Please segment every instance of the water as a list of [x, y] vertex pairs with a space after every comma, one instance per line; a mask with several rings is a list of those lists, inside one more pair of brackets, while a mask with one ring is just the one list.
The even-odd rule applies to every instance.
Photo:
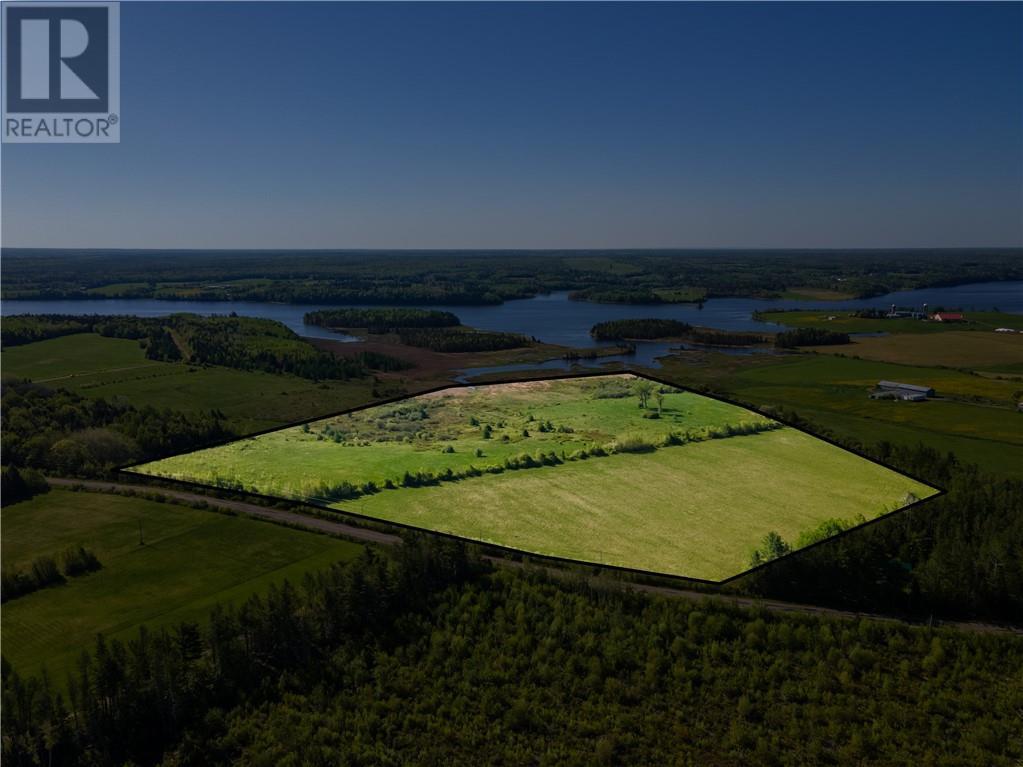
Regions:
[[[644, 305], [601, 304], [568, 300], [567, 291], [510, 301], [496, 306], [466, 306], [422, 305], [455, 313], [466, 325], [486, 330], [518, 332], [548, 343], [587, 349], [613, 343], [593, 341], [589, 329], [598, 322], [619, 319], [648, 318], [672, 319], [721, 330], [765, 332], [785, 329], [782, 325], [754, 320], [753, 313], [770, 309], [803, 309], [846, 310], [897, 306], [962, 308], [966, 311], [998, 309], [1023, 315], [1023, 282], [992, 282], [893, 293], [875, 298], [835, 301], [729, 298], [709, 299], [702, 305], [688, 304]], [[0, 303], [0, 314], [126, 314], [152, 317], [182, 312], [221, 316], [234, 312], [241, 315], [278, 320], [302, 336], [353, 342], [359, 339], [303, 323], [305, 312], [336, 307], [329, 306], [226, 301], [172, 301], [153, 299], [106, 299], [102, 300], [13, 300]], [[582, 367], [597, 367], [613, 361], [656, 367], [656, 359], [680, 345], [645, 341], [637, 344], [636, 354], [574, 361]], [[511, 372], [517, 369], [538, 369], [538, 364], [503, 366], [472, 371]], [[573, 362], [553, 360], [544, 364], [552, 369], [571, 369]], [[750, 349], [719, 349], [730, 354], [750, 354]]]

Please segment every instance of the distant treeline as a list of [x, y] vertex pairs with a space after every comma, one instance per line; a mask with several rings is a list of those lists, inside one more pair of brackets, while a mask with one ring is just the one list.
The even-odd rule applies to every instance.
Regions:
[[847, 333], [815, 328], [799, 328], [778, 333], [775, 337], [774, 345], [779, 348], [793, 348], [805, 346], [850, 344], [850, 338]]
[[331, 310], [322, 310], [306, 313], [304, 319], [307, 324], [341, 329], [366, 328], [373, 333], [384, 333], [400, 328], [428, 328], [457, 326], [461, 324], [459, 318], [451, 312], [434, 310], [395, 308], [378, 309], [347, 308]]
[[501, 332], [476, 330], [460, 326], [452, 328], [400, 328], [397, 332], [401, 343], [412, 346], [425, 348], [438, 352], [484, 352], [518, 348], [530, 345], [535, 341], [521, 334]]
[[65, 389], [51, 389], [25, 381], [4, 381], [2, 388], [0, 420], [3, 434], [4, 461], [12, 466], [33, 468], [60, 476], [96, 476], [122, 465], [185, 451], [234, 436], [224, 424], [223, 415], [217, 412], [189, 414], [149, 406], [141, 408], [83, 397]]
[[893, 291], [990, 281], [1023, 279], [1021, 249], [827, 251], [633, 251], [373, 252], [175, 252], [171, 258], [159, 251], [125, 252], [8, 249], [3, 250], [3, 298], [61, 299], [148, 298], [195, 300], [237, 300], [342, 305], [483, 305], [555, 291], [571, 291], [573, 299], [655, 305], [689, 295], [771, 297], [802, 288], [837, 290], [863, 298]]
[[623, 319], [598, 323], [591, 328], [590, 335], [597, 340], [651, 339], [680, 336], [687, 333], [693, 328], [688, 323], [669, 319]]
[[292, 375], [315, 380], [343, 380], [367, 376], [370, 370], [401, 370], [410, 367], [410, 363], [376, 352], [364, 352], [350, 356], [338, 356], [318, 349], [279, 322], [267, 319], [232, 316], [205, 317], [192, 314], [177, 314], [158, 318], [127, 316], [22, 315], [5, 318], [0, 335], [5, 348], [77, 333], [94, 332], [107, 337], [138, 339], [148, 359], [172, 362], [182, 361], [199, 365], [218, 365], [238, 369]]

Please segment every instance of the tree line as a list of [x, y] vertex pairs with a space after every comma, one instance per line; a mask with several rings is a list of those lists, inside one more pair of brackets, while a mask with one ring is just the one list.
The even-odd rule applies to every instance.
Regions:
[[803, 346], [834, 345], [849, 344], [851, 339], [847, 333], [816, 328], [798, 328], [777, 333], [774, 339], [774, 345], [778, 348], [795, 348]]
[[425, 348], [438, 352], [487, 352], [525, 347], [530, 345], [536, 341], [520, 334], [494, 331], [483, 331], [464, 327], [446, 328], [400, 328], [397, 332], [401, 343], [406, 345]]
[[225, 425], [223, 415], [215, 411], [191, 414], [148, 406], [139, 408], [129, 405], [88, 398], [64, 389], [52, 389], [26, 381], [8, 380], [2, 386], [0, 422], [2, 426], [5, 462], [21, 469], [26, 467], [65, 476], [100, 476], [119, 466], [185, 451], [235, 436]]
[[372, 333], [385, 333], [401, 328], [449, 327], [461, 325], [461, 321], [454, 313], [444, 311], [407, 308], [343, 308], [345, 309], [323, 310], [306, 313], [303, 320], [308, 324], [340, 329], [366, 328]]
[[394, 561], [368, 549], [356, 561], [309, 575], [298, 585], [285, 584], [237, 605], [216, 607], [205, 624], [184, 623], [153, 631], [144, 629], [127, 641], [98, 638], [65, 685], [44, 675], [25, 677], [3, 662], [3, 756], [6, 764], [69, 767], [99, 764], [169, 765], [346, 764], [495, 764], [622, 765], [731, 763], [776, 765], [896, 763], [1013, 765], [1023, 754], [1023, 737], [1016, 721], [1022, 685], [1008, 670], [1023, 666], [1023, 643], [1012, 637], [789, 613], [774, 613], [595, 589], [582, 580], [557, 580], [510, 571], [489, 572], [455, 542], [414, 537], [396, 549]]
[[597, 323], [590, 329], [590, 335], [596, 340], [652, 339], [681, 336], [687, 334], [692, 330], [692, 326], [684, 322], [668, 319], [622, 319]]

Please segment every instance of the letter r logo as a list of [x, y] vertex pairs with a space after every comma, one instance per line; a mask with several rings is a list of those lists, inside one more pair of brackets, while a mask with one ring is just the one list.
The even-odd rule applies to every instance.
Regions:
[[109, 81], [109, 41], [108, 8], [101, 6], [47, 5], [6, 7], [5, 27], [7, 112], [28, 113], [92, 113], [108, 111]]

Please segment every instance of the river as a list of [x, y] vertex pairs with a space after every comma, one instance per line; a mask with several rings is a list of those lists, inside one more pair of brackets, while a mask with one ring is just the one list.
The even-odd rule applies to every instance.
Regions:
[[[843, 310], [897, 306], [961, 308], [966, 311], [998, 309], [1023, 315], [1023, 282], [993, 282], [898, 292], [874, 298], [835, 301], [729, 298], [709, 299], [701, 305], [687, 304], [635, 305], [594, 303], [569, 300], [567, 292], [558, 292], [491, 306], [462, 306], [426, 305], [422, 307], [452, 311], [468, 326], [489, 330], [522, 333], [548, 343], [582, 348], [606, 345], [589, 337], [592, 325], [607, 320], [637, 318], [665, 318], [723, 330], [750, 331], [777, 331], [784, 326], [754, 320], [753, 313], [770, 309], [810, 309]], [[358, 339], [304, 323], [304, 313], [334, 306], [224, 301], [173, 301], [153, 299], [99, 299], [95, 300], [13, 300], [0, 302], [1, 315], [54, 313], [63, 314], [119, 314], [145, 316], [161, 316], [178, 312], [225, 315], [230, 313], [278, 320], [302, 336], [351, 341]], [[637, 344], [636, 355], [578, 361], [583, 367], [593, 367], [617, 360], [656, 367], [656, 358], [667, 353], [670, 344], [648, 342]], [[532, 364], [472, 370], [473, 374], [542, 367]], [[564, 370], [571, 366], [564, 360], [553, 360], [545, 366]], [[753, 350], [729, 349], [730, 353], [748, 354]]]

